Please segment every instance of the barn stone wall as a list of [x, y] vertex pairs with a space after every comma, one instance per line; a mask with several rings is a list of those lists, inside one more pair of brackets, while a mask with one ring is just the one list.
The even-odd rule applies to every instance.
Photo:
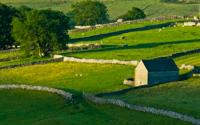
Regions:
[[159, 84], [164, 83], [175, 81], [179, 80], [179, 72], [177, 71], [162, 71], [158, 72], [149, 72], [148, 75], [148, 85], [150, 85], [150, 86]]
[[137, 86], [148, 85], [148, 80], [147, 82], [148, 77], [148, 73], [147, 70], [144, 65], [142, 61], [141, 61], [135, 69], [135, 79], [134, 86]]

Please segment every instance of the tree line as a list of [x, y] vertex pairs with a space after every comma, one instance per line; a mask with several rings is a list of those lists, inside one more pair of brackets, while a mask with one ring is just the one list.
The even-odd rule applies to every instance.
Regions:
[[[98, 1], [84, 0], [85, 1], [78, 2], [72, 5], [72, 10], [67, 15], [62, 12], [49, 9], [41, 10], [33, 9], [25, 6], [21, 6], [17, 8], [5, 5], [1, 3], [0, 4], [0, 50], [8, 49], [12, 47], [13, 45], [16, 46], [20, 45], [20, 49], [23, 51], [25, 56], [34, 55], [41, 57], [47, 56], [49, 51], [52, 51], [66, 49], [66, 45], [65, 45], [68, 41], [69, 37], [67, 33], [70, 24], [74, 22], [74, 24], [85, 25], [94, 25], [108, 22], [109, 20], [108, 9], [103, 3]], [[138, 8], [133, 8], [125, 14], [119, 17], [125, 20], [132, 20], [134, 19], [145, 18], [144, 12]]]

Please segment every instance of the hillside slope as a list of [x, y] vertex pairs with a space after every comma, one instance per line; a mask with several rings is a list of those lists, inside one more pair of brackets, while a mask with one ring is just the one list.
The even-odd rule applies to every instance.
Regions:
[[[162, 3], [158, 1], [160, 0], [99, 0], [102, 1], [106, 4], [110, 17], [111, 20], [114, 20], [121, 15], [127, 12], [127, 10], [130, 10], [132, 6], [137, 7], [143, 9], [148, 18], [156, 17], [161, 16], [180, 15], [194, 15], [198, 13], [197, 4], [182, 4], [166, 3]], [[66, 13], [71, 10], [71, 4], [81, 1], [82, 0], [66, 0], [66, 3], [62, 3], [61, 0], [53, 0], [53, 2], [49, 2], [49, 0], [4, 0], [0, 0], [1, 4], [2, 3], [16, 7], [18, 7], [21, 5], [23, 5], [34, 8], [41, 9], [51, 8], [55, 10], [59, 10], [64, 12], [65, 13]]]

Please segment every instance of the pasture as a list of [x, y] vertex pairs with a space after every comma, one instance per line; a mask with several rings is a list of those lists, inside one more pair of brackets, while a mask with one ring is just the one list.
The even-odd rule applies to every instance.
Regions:
[[1, 106], [0, 115], [0, 124], [12, 125], [15, 124], [25, 125], [29, 124], [34, 125], [40, 125], [44, 124], [53, 125], [57, 124], [58, 125], [81, 124], [93, 125], [94, 123], [98, 125], [102, 125], [103, 124], [108, 125], [112, 124], [119, 125], [125, 124], [128, 125], [137, 124], [135, 125], [146, 124], [161, 124], [165, 125], [170, 124], [177, 124], [189, 125], [189, 123], [167, 117], [157, 116], [149, 113], [145, 113], [136, 111], [132, 111], [127, 109], [115, 106], [107, 105], [100, 106], [92, 103], [88, 101], [78, 98], [77, 101], [68, 101], [57, 95], [45, 92], [31, 91], [16, 89], [18, 90], [0, 90], [0, 108]]
[[124, 94], [120, 95], [118, 95], [108, 96], [104, 98], [112, 98], [124, 100], [124, 101], [133, 104], [142, 105], [163, 109], [170, 110], [181, 113], [196, 117], [196, 118], [200, 118], [200, 108], [196, 105], [200, 104], [199, 98], [200, 80], [198, 77], [192, 77], [187, 80], [174, 82], [164, 84], [152, 87], [134, 90], [132, 90]]
[[[133, 78], [135, 66], [107, 64], [92, 64], [84, 63], [62, 62], [14, 68], [12, 69], [0, 70], [0, 84], [21, 84], [47, 86], [65, 90], [75, 94], [75, 98], [74, 101], [68, 101], [57, 95], [50, 93], [28, 90], [23, 90], [19, 89], [13, 90], [0, 90], [0, 124], [21, 124], [19, 125], [32, 124], [36, 125], [47, 124], [52, 125], [56, 124], [60, 125], [75, 124], [103, 124], [108, 125], [112, 124], [121, 125], [130, 125], [134, 124], [138, 125], [145, 124], [160, 125], [177, 124], [186, 125], [191, 123], [189, 123], [167, 117], [131, 110], [111, 105], [98, 105], [82, 98], [82, 92], [86, 92], [94, 94], [104, 92], [108, 92], [120, 90], [131, 87], [122, 84], [123, 80], [127, 78]], [[185, 51], [200, 47], [199, 41], [200, 31], [199, 27], [167, 27], [159, 29], [151, 29], [143, 31], [132, 32], [119, 35], [76, 42], [74, 43], [99, 43], [103, 42], [103, 48], [94, 50], [85, 50], [61, 53], [58, 53], [68, 56], [73, 56], [83, 58], [106, 59], [132, 60], [149, 59], [169, 55], [173, 53]], [[103, 98], [111, 98], [120, 99], [131, 104], [149, 106], [161, 109], [170, 110], [193, 116], [200, 119], [200, 108], [197, 106], [200, 105], [199, 97], [200, 81], [199, 77], [192, 77], [186, 80], [168, 83], [152, 87], [133, 90], [120, 95], [107, 96]], [[175, 58], [175, 62], [179, 65], [183, 63], [192, 65], [199, 66], [198, 53], [194, 54]], [[30, 58], [22, 58], [22, 59], [10, 61], [0, 62], [0, 66], [22, 63], [32, 61], [42, 60], [44, 59]], [[129, 27], [136, 27], [150, 25], [150, 22], [143, 22], [145, 23], [131, 24], [123, 25], [118, 29], [125, 29]], [[0, 58], [16, 56], [22, 54], [19, 52], [0, 54]], [[96, 34], [107, 31], [103, 28], [88, 32], [85, 32], [86, 35]], [[123, 44], [128, 44], [130, 47], [122, 47]], [[182, 70], [181, 74], [188, 72], [183, 70]], [[116, 26], [112, 30], [118, 30]], [[125, 39], [120, 39], [122, 35]], [[70, 37], [76, 37], [76, 33], [75, 35]]]
[[132, 66], [119, 65], [103, 64], [93, 64], [77, 63], [61, 62], [57, 62], [59, 63], [54, 63], [42, 65], [29, 66], [5, 70], [0, 70], [0, 84], [19, 84], [38, 85], [52, 87], [79, 91], [83, 92], [96, 93], [107, 91], [114, 91], [126, 88], [128, 88], [129, 87], [122, 84], [124, 79], [133, 77], [134, 67]]
[[[73, 43], [97, 43], [101, 44], [103, 41], [102, 48], [95, 50], [83, 50], [81, 51], [71, 52], [59, 53], [67, 56], [72, 56], [82, 58], [106, 59], [132, 60], [150, 59], [158, 57], [167, 56], [172, 54], [189, 50], [195, 49], [200, 47], [199, 41], [200, 41], [199, 37], [200, 35], [200, 28], [198, 27], [185, 27], [179, 26], [175, 27], [171, 26], [173, 27], [166, 27], [158, 29], [152, 29], [141, 31], [126, 33], [119, 35], [101, 38], [91, 39], [75, 42]], [[128, 47], [122, 47], [123, 43], [128, 45]], [[123, 39], [119, 39], [123, 36], [126, 37]], [[87, 34], [87, 32], [84, 33]], [[158, 31], [161, 30], [160, 32]]]
[[[163, 3], [158, 1], [160, 0], [101, 0], [107, 7], [108, 8], [108, 12], [110, 16], [110, 20], [116, 20], [116, 18], [124, 14], [133, 7], [137, 7], [144, 10], [144, 11], [148, 18], [163, 16], [180, 15], [194, 15], [198, 14], [197, 4], [185, 4]], [[4, 0], [0, 0], [1, 4], [2, 3], [16, 7], [20, 7], [18, 6], [23, 5], [33, 8], [40, 9], [53, 8], [51, 9], [56, 10], [63, 11], [64, 13], [68, 13], [66, 12], [71, 11], [71, 5], [75, 3], [81, 1], [79, 0], [66, 0], [66, 3], [62, 3], [61, 0], [53, 0], [53, 2], [49, 2], [49, 0]]]
[[200, 53], [195, 53], [197, 54], [194, 54], [183, 56], [176, 58], [175, 59], [176, 64], [179, 65], [184, 64], [198, 66], [199, 68], [200, 64], [200, 60], [199, 56], [200, 58]]

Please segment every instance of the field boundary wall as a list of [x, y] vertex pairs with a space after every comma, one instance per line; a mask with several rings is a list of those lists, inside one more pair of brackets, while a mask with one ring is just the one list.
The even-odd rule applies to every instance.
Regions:
[[193, 18], [193, 15], [188, 15], [190, 16], [166, 16], [160, 17], [149, 19], [140, 19], [128, 21], [118, 22], [106, 24], [98, 24], [94, 26], [75, 26], [76, 29], [76, 27], [80, 29], [73, 30], [69, 30], [68, 33], [68, 34], [72, 34], [76, 33], [89, 31], [100, 28], [105, 27], [112, 27], [119, 26], [125, 24], [130, 24], [142, 22], [149, 21], [153, 22], [158, 21], [173, 20], [180, 19], [189, 18]]
[[177, 119], [188, 122], [195, 124], [200, 125], [200, 119], [194, 118], [194, 117], [179, 113], [167, 110], [162, 109], [158, 109], [151, 107], [144, 106], [138, 105], [134, 105], [126, 103], [124, 101], [117, 99], [105, 99], [97, 97], [91, 94], [85, 93], [83, 93], [83, 98], [91, 101], [94, 103], [101, 105], [105, 104], [109, 104], [118, 106], [126, 108], [133, 110], [139, 111], [146, 112], [158, 115], [170, 117], [176, 119]]
[[62, 56], [61, 58], [58, 58], [47, 60], [34, 62], [30, 62], [21, 64], [12, 65], [1, 67], [0, 66], [0, 70], [8, 69], [13, 68], [20, 67], [29, 66], [41, 64], [45, 64], [54, 62], [58, 62], [63, 61], [63, 60]]
[[166, 23], [154, 25], [147, 26], [136, 28], [128, 29], [119, 31], [113, 32], [102, 34], [95, 35], [91, 36], [78, 38], [70, 39], [69, 41], [71, 42], [84, 40], [91, 39], [100, 38], [112, 36], [119, 35], [125, 33], [133, 32], [138, 31], [142, 31], [152, 29], [166, 27], [170, 25], [175, 25], [175, 23], [174, 23], [168, 22], [170, 23]]
[[30, 85], [10, 84], [3, 84], [5, 85], [0, 85], [0, 90], [7, 89], [24, 89], [33, 90], [44, 91], [57, 94], [62, 96], [65, 98], [63, 99], [69, 100], [73, 100], [73, 94], [70, 93], [63, 90], [58, 89], [49, 87], [37, 86]]

